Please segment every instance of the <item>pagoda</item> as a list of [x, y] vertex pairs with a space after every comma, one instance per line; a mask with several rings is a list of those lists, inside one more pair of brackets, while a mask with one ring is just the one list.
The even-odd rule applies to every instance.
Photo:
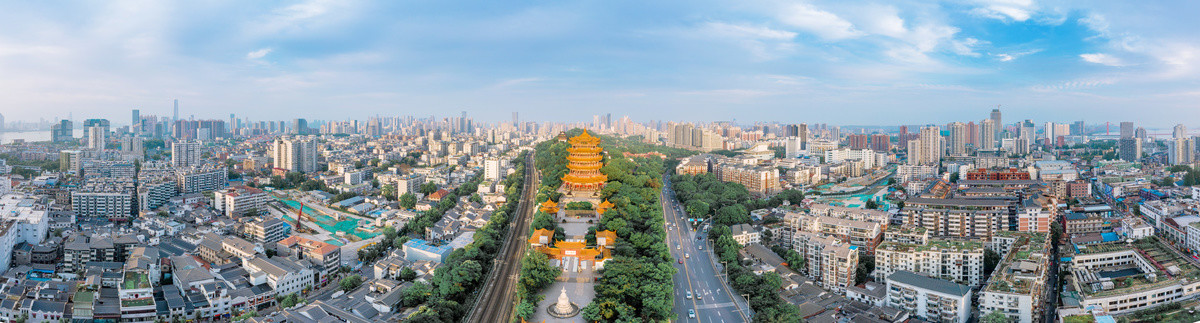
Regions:
[[563, 187], [571, 191], [597, 191], [601, 189], [607, 180], [607, 176], [600, 172], [602, 156], [599, 154], [603, 151], [598, 145], [601, 139], [589, 135], [585, 130], [581, 135], [570, 138], [567, 142], [572, 146], [566, 150], [570, 153], [567, 157], [569, 173], [562, 177]]

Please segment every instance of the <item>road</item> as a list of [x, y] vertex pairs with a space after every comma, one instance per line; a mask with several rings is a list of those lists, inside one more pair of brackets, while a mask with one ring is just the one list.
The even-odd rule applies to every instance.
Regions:
[[526, 158], [525, 182], [514, 219], [505, 238], [504, 245], [499, 252], [499, 258], [494, 262], [492, 271], [480, 292], [479, 298], [467, 317], [465, 322], [510, 322], [515, 308], [515, 290], [520, 268], [520, 259], [525, 253], [529, 232], [529, 224], [532, 218], [535, 203], [533, 201], [540, 180], [535, 169], [532, 149]]
[[[675, 288], [675, 300], [674, 311], [679, 322], [750, 322], [749, 315], [743, 310], [748, 308], [748, 304], [738, 296], [734, 296], [732, 291], [717, 276], [719, 271], [709, 253], [711, 248], [706, 245], [707, 237], [701, 240], [697, 240], [697, 232], [691, 229], [681, 208], [670, 187], [669, 179], [664, 178], [664, 188], [661, 195], [668, 228], [667, 233], [668, 246], [676, 260], [684, 259], [682, 265], [678, 261], [672, 262], [677, 271], [673, 277]], [[689, 318], [688, 309], [695, 311], [697, 317]], [[686, 295], [689, 291], [694, 295], [690, 300]]]

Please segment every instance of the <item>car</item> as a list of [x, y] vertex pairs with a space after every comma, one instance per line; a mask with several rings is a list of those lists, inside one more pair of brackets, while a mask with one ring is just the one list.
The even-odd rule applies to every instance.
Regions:
[[698, 245], [698, 249], [701, 250], [705, 249], [703, 247], [703, 246], [704, 245]]
[[677, 246], [677, 250], [681, 249], [681, 245], [677, 243], [676, 248]]
[[687, 291], [686, 296], [687, 299], [692, 299], [693, 295], [691, 291]]
[[679, 259], [678, 262], [679, 264], [683, 264], [684, 260], [683, 262], [683, 259]]
[[689, 309], [688, 312], [689, 318], [695, 318], [695, 313], [694, 309]]
[[690, 258], [690, 254], [686, 253], [685, 254], [685, 258]]
[[695, 299], [698, 300], [700, 300], [701, 299], [701, 295], [698, 293], [696, 293]]

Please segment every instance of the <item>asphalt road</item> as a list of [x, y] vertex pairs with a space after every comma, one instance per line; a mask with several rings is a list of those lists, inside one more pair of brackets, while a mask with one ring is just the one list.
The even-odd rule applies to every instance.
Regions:
[[466, 322], [509, 322], [515, 309], [515, 290], [520, 267], [520, 260], [526, 250], [529, 231], [529, 224], [533, 214], [533, 199], [540, 180], [535, 169], [531, 151], [526, 160], [525, 182], [515, 217], [510, 227], [503, 246], [499, 253], [500, 257], [494, 262], [494, 266], [482, 290], [478, 300], [466, 319]]
[[[708, 239], [697, 240], [698, 231], [693, 231], [687, 223], [685, 214], [681, 211], [681, 207], [670, 189], [670, 182], [664, 179], [664, 188], [662, 197], [667, 226], [667, 244], [676, 260], [673, 265], [678, 269], [674, 276], [675, 298], [674, 310], [678, 322], [751, 322], [744, 310], [749, 306], [741, 299], [735, 305], [733, 292], [716, 275], [725, 273], [719, 272], [713, 260], [709, 255], [711, 248], [706, 244]], [[689, 318], [688, 310], [694, 310], [696, 318]], [[690, 300], [686, 295], [690, 290], [693, 296]], [[677, 259], [684, 259], [681, 265]]]

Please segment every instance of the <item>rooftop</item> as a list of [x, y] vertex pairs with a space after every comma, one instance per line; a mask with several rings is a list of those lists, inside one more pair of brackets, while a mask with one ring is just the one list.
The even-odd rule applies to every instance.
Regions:
[[136, 271], [126, 271], [120, 288], [126, 290], [137, 289], [147, 289], [151, 287], [147, 274]]
[[956, 296], [963, 296], [970, 293], [970, 287], [944, 280], [923, 276], [909, 271], [899, 270], [890, 275], [888, 279], [912, 286], [918, 287], [940, 293]]
[[935, 239], [929, 239], [926, 244], [913, 244], [890, 242], [882, 242], [875, 250], [893, 250], [903, 252], [927, 251], [932, 250], [944, 251], [948, 250], [953, 251], [974, 251], [983, 252], [983, 243], [973, 240], [957, 240]]

